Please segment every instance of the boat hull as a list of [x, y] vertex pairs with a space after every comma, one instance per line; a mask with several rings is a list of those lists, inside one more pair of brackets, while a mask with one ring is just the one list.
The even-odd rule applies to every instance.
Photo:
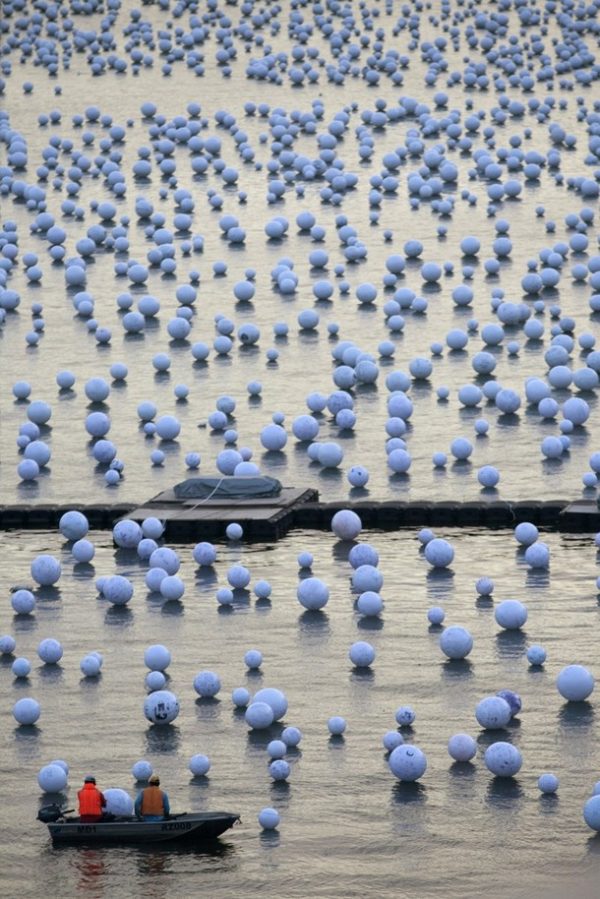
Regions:
[[166, 821], [151, 822], [134, 819], [84, 824], [68, 819], [47, 824], [50, 835], [54, 844], [80, 844], [109, 843], [116, 845], [136, 843], [140, 844], [183, 843], [201, 844], [214, 839], [233, 826], [239, 819], [239, 815], [225, 812], [209, 812], [207, 813], [194, 813], [178, 816]]

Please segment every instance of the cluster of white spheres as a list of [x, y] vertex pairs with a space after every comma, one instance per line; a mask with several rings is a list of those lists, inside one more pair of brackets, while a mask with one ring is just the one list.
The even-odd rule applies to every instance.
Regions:
[[406, 744], [401, 744], [394, 749], [390, 754], [388, 762], [391, 771], [400, 781], [413, 782], [421, 778], [427, 769], [427, 760], [425, 755], [421, 749], [414, 745]]
[[448, 742], [448, 752], [452, 759], [458, 762], [467, 762], [475, 757], [477, 750], [477, 744], [474, 738], [467, 734], [459, 733], [452, 736]]
[[568, 701], [577, 702], [585, 700], [594, 691], [595, 681], [593, 675], [583, 666], [575, 664], [563, 668], [558, 675], [556, 680], [556, 684], [558, 691], [562, 697]]
[[40, 769], [37, 777], [38, 783], [41, 789], [46, 792], [53, 793], [60, 792], [66, 788], [68, 780], [68, 769], [66, 772], [62, 765], [56, 763], [52, 763]]
[[180, 708], [178, 699], [172, 692], [165, 690], [159, 690], [149, 694], [144, 702], [144, 712], [145, 716], [152, 724], [163, 725], [169, 724], [178, 716]]
[[473, 640], [472, 636], [468, 630], [460, 626], [450, 626], [444, 630], [440, 637], [439, 645], [443, 653], [451, 660], [463, 659], [470, 653], [473, 646]]
[[489, 771], [497, 777], [512, 777], [516, 775], [522, 766], [522, 756], [518, 749], [510, 743], [501, 741], [490, 744], [486, 750], [484, 756], [484, 762]]
[[211, 762], [208, 756], [198, 753], [191, 757], [188, 764], [189, 769], [193, 776], [205, 776], [211, 768]]

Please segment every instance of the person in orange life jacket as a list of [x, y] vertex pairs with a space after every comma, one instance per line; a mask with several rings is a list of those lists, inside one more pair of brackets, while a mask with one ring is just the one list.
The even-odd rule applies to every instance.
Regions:
[[102, 820], [103, 816], [103, 809], [106, 805], [106, 800], [103, 794], [96, 786], [96, 779], [92, 774], [85, 777], [83, 788], [78, 791], [79, 811], [81, 823], [94, 823]]
[[137, 817], [147, 821], [160, 821], [169, 817], [170, 813], [170, 807], [168, 795], [159, 788], [160, 782], [158, 775], [154, 774], [148, 779], [149, 786], [138, 793], [135, 802], [135, 812]]

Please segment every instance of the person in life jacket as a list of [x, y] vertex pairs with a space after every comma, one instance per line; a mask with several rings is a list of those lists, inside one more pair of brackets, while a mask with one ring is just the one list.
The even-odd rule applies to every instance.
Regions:
[[96, 779], [92, 774], [85, 777], [83, 788], [78, 791], [79, 811], [80, 819], [81, 823], [94, 823], [102, 820], [103, 816], [103, 809], [106, 805], [106, 800], [103, 794], [96, 786]]
[[135, 802], [135, 812], [137, 817], [147, 821], [160, 821], [169, 817], [170, 813], [170, 808], [168, 796], [165, 792], [160, 789], [160, 780], [158, 775], [154, 774], [148, 779], [149, 786], [139, 792]]

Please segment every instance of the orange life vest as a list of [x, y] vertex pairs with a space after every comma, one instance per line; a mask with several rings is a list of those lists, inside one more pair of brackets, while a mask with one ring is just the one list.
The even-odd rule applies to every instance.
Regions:
[[100, 817], [102, 814], [102, 794], [93, 783], [86, 783], [78, 793], [79, 807], [80, 816], [96, 816]]
[[143, 790], [141, 808], [142, 815], [164, 815], [163, 791], [157, 786], [149, 786]]

